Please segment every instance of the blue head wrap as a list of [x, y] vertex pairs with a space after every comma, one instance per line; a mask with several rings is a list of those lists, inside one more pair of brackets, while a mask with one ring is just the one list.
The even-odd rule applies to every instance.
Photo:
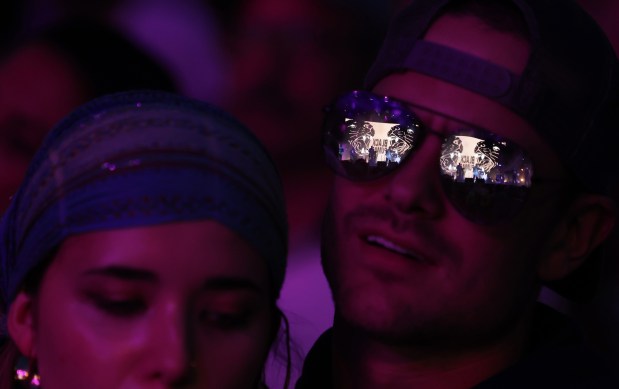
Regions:
[[236, 232], [258, 251], [267, 262], [275, 293], [279, 293], [284, 277], [287, 249], [287, 226], [282, 188], [278, 175], [272, 161], [254, 136], [234, 118], [207, 104], [164, 92], [136, 91], [110, 95], [96, 99], [82, 106], [58, 124], [48, 136], [32, 161], [25, 178], [0, 224], [0, 290], [2, 299], [8, 306], [15, 297], [28, 273], [50, 256], [63, 240], [72, 235], [94, 231], [204, 219], [216, 220]]

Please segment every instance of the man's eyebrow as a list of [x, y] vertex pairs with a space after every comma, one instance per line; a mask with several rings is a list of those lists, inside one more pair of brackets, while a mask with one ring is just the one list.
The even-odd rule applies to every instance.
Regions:
[[83, 274], [87, 276], [102, 276], [120, 279], [122, 280], [145, 281], [153, 282], [158, 280], [158, 277], [153, 272], [141, 269], [125, 266], [112, 265], [99, 268], [96, 268], [85, 271]]
[[[406, 102], [400, 101], [404, 104], [414, 113], [416, 113], [419, 111], [424, 111], [431, 114], [447, 119], [457, 124], [463, 125], [463, 128], [481, 130], [486, 132], [490, 132], [490, 131], [477, 125], [462, 120], [447, 114], [424, 106], [419, 104], [415, 104], [405, 101]], [[423, 121], [424, 126], [427, 126]]]

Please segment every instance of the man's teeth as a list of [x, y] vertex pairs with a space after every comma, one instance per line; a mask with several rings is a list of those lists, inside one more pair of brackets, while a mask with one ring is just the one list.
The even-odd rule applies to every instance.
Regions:
[[382, 237], [370, 235], [371, 236], [367, 236], [366, 240], [370, 243], [380, 246], [403, 255], [414, 257], [413, 253]]

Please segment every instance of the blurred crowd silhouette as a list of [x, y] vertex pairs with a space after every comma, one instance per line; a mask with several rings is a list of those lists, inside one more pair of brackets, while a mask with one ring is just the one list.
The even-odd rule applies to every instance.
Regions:
[[[320, 267], [319, 230], [330, 187], [330, 176], [322, 160], [319, 129], [322, 121], [322, 108], [341, 92], [361, 87], [362, 79], [377, 51], [390, 17], [407, 0], [90, 0], [3, 0], [0, 8], [0, 211], [5, 208], [11, 195], [18, 186], [30, 158], [52, 125], [80, 104], [105, 93], [135, 89], [164, 89], [220, 105], [247, 125], [267, 147], [279, 170], [284, 184], [290, 228], [289, 263], [280, 305], [290, 320], [292, 340], [297, 343], [299, 356], [303, 356], [319, 334], [331, 324], [333, 311], [330, 295]], [[570, 308], [610, 356], [619, 364], [619, 236], [611, 245], [600, 296], [592, 306]], [[619, 51], [619, 2], [612, 0], [580, 0], [609, 34], [615, 49]]]

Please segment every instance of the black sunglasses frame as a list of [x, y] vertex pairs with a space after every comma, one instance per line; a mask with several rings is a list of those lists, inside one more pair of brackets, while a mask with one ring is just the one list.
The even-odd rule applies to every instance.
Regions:
[[[495, 224], [512, 218], [519, 212], [527, 201], [532, 183], [536, 181], [533, 177], [533, 164], [526, 152], [522, 147], [491, 132], [477, 127], [465, 127], [459, 131], [443, 134], [426, 127], [413, 111], [409, 104], [387, 96], [380, 96], [367, 91], [357, 90], [340, 96], [326, 108], [322, 136], [322, 142], [327, 164], [336, 174], [355, 182], [373, 181], [392, 173], [409, 160], [428, 135], [439, 136], [443, 142], [443, 147], [438, 165], [443, 190], [454, 207], [466, 218], [478, 224]], [[375, 134], [373, 126], [384, 123], [391, 126], [390, 134], [396, 134], [397, 143], [405, 149], [397, 163], [389, 161], [378, 163], [374, 154], [364, 148]], [[456, 165], [458, 158], [452, 158], [450, 166], [450, 146], [468, 138], [476, 141], [475, 150], [486, 148], [485, 152], [479, 153], [480, 159], [467, 165], [485, 174], [466, 177]], [[354, 148], [350, 143], [350, 133], [359, 137], [355, 141], [362, 145], [364, 156], [352, 155]], [[345, 156], [342, 149], [343, 145], [347, 145], [349, 155]], [[478, 166], [485, 165], [494, 168], [486, 171]], [[382, 146], [390, 144], [383, 140]]]

